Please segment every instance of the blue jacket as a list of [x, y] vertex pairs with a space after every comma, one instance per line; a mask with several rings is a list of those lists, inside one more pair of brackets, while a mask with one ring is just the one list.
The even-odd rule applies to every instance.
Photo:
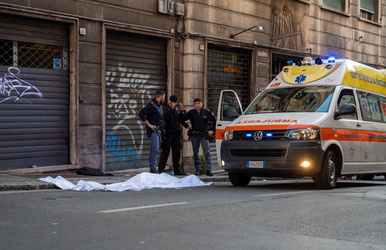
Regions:
[[[215, 130], [216, 118], [214, 114], [209, 110], [204, 108], [202, 108], [199, 114], [196, 109], [191, 109], [191, 110], [187, 112], [186, 118], [191, 121], [192, 130], [195, 131], [201, 132], [212, 131], [214, 132]], [[212, 122], [212, 126], [210, 128], [208, 125], [209, 120], [210, 121]], [[185, 125], [184, 126], [187, 128]]]

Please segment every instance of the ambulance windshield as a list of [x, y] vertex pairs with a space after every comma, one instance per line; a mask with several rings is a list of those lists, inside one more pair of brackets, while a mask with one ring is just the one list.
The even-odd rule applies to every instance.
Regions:
[[333, 86], [302, 86], [304, 87], [281, 88], [265, 90], [247, 109], [244, 114], [270, 113], [273, 112], [327, 112], [329, 108], [335, 87]]

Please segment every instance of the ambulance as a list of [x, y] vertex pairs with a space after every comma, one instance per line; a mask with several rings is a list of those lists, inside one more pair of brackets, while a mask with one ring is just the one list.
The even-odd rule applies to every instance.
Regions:
[[252, 176], [293, 178], [304, 177], [311, 177], [319, 189], [331, 189], [335, 187], [339, 176], [359, 176], [364, 179], [373, 179], [375, 175], [386, 175], [386, 71], [376, 69], [351, 60], [325, 59], [318, 58], [314, 61], [310, 58], [306, 58], [300, 63], [294, 64], [290, 62], [282, 71], [249, 105], [244, 112], [237, 93], [231, 90], [222, 90], [218, 108], [216, 131], [216, 143], [218, 160], [223, 169], [228, 172], [231, 183], [235, 186], [248, 186]]

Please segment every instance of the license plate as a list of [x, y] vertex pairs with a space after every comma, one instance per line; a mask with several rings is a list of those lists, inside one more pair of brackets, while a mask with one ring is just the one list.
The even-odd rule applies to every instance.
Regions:
[[264, 161], [247, 161], [246, 163], [246, 167], [249, 168], [266, 168], [266, 162]]

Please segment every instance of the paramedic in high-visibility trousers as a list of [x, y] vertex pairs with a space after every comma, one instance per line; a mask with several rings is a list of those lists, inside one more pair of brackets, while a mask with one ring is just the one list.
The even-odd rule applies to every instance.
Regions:
[[[190, 130], [188, 132], [192, 144], [194, 162], [196, 171], [195, 175], [202, 175], [199, 153], [200, 143], [204, 153], [205, 159], [206, 171], [206, 175], [213, 176], [212, 170], [212, 166], [210, 150], [209, 139], [214, 133], [215, 126], [216, 122], [216, 117], [209, 109], [203, 108], [203, 104], [201, 99], [195, 97], [194, 102], [195, 108], [187, 112], [186, 117], [187, 120], [190, 120], [191, 125], [187, 127], [183, 125]], [[214, 125], [209, 128], [208, 124], [209, 120]]]

